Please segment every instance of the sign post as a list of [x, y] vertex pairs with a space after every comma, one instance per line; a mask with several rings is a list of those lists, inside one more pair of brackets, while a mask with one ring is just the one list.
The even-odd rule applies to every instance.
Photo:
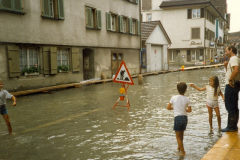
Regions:
[[[113, 108], [113, 109], [117, 106], [127, 107], [129, 111], [130, 103], [127, 97], [127, 90], [129, 86], [130, 85], [134, 85], [134, 83], [128, 70], [124, 61], [123, 60], [113, 80], [113, 82], [118, 83], [122, 83], [122, 87], [119, 89], [120, 95], [119, 99], [118, 99]], [[127, 105], [118, 105], [119, 100], [122, 101], [124, 101], [126, 98]]]

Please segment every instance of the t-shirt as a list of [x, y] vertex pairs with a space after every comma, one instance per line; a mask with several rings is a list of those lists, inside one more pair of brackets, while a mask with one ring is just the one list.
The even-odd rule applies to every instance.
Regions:
[[[225, 80], [225, 84], [229, 84], [229, 80], [233, 70], [233, 66], [239, 66], [239, 61], [237, 56], [232, 56], [229, 61], [228, 65], [227, 66], [227, 70]], [[238, 74], [235, 78], [235, 80], [240, 80], [240, 73], [238, 73]]]
[[218, 87], [217, 92], [217, 96], [214, 96], [214, 91], [215, 89], [209, 85], [207, 85], [206, 88], [207, 96], [207, 100], [211, 100], [215, 101], [218, 100], [218, 95], [220, 94], [220, 90]]
[[8, 91], [1, 89], [0, 94], [0, 105], [5, 105], [6, 103], [6, 99], [11, 99], [12, 97], [11, 93], [10, 95]]
[[192, 106], [190, 105], [190, 101], [189, 98], [182, 95], [177, 95], [173, 96], [170, 100], [171, 105], [172, 104], [174, 112], [174, 117], [178, 116], [179, 115], [186, 115], [187, 117], [187, 113], [186, 110], [188, 106]]

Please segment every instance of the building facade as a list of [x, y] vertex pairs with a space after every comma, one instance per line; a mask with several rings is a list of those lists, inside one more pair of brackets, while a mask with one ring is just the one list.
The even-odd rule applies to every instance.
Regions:
[[79, 82], [84, 80], [100, 78], [103, 73], [107, 78], [111, 78], [116, 72], [122, 60], [124, 60], [131, 74], [135, 74], [139, 73], [141, 40], [140, 35], [140, 9], [138, 0], [120, 0], [116, 1], [108, 0], [103, 1], [89, 0], [83, 0], [79, 1], [71, 0], [0, 0], [0, 29], [0, 77], [4, 80], [5, 88], [11, 91], [16, 91], [68, 83]]
[[188, 0], [184, 1], [172, 1], [142, 0], [142, 6], [145, 3], [150, 3], [147, 8], [142, 7], [142, 21], [150, 21], [161, 20], [162, 23], [172, 42], [171, 46], [169, 48], [169, 63], [173, 63], [179, 53], [183, 60], [186, 65], [199, 64], [210, 64], [212, 58], [214, 60], [214, 55], [223, 52], [223, 47], [222, 47], [224, 35], [223, 31], [225, 20], [211, 2], [202, 0], [198, 0], [192, 1]]

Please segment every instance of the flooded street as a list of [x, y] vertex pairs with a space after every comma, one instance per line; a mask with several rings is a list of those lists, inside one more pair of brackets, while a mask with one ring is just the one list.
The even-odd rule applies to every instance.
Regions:
[[[11, 106], [11, 101], [9, 101], [7, 106], [13, 129], [16, 135], [12, 136], [7, 135], [7, 128], [3, 119], [1, 117], [0, 134], [0, 160], [10, 159], [26, 160], [41, 159], [63, 159], [74, 160], [97, 159], [170, 159], [181, 159], [194, 160], [201, 159], [208, 151], [219, 139], [221, 135], [218, 131], [217, 120], [215, 112], [213, 118], [213, 134], [209, 134], [208, 112], [205, 104], [206, 96], [206, 92], [200, 92], [193, 89], [188, 85], [188, 89], [186, 95], [190, 97], [193, 112], [188, 115], [188, 124], [184, 138], [184, 145], [187, 156], [185, 158], [181, 158], [176, 154], [177, 144], [173, 127], [173, 112], [166, 109], [170, 99], [173, 95], [178, 94], [176, 87], [179, 73], [179, 80], [188, 83], [194, 82], [197, 87], [203, 87], [208, 84], [209, 77], [215, 75], [219, 77], [221, 89], [224, 93], [224, 78], [225, 74], [223, 66], [220, 68], [215, 68], [169, 73], [143, 77], [143, 84], [138, 86], [137, 78], [133, 78], [135, 85], [128, 88], [128, 97], [131, 105], [129, 111], [124, 107], [116, 107], [113, 111], [113, 107], [119, 97], [119, 89], [122, 84], [112, 83], [98, 84], [57, 91], [52, 94], [39, 94], [17, 97], [17, 107]], [[220, 110], [222, 121], [222, 128], [226, 128], [226, 121], [227, 115], [223, 100], [219, 97]]]

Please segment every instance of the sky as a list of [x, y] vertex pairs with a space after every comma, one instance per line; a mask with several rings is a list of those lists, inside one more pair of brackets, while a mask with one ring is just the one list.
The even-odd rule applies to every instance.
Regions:
[[240, 0], [227, 0], [227, 13], [228, 13], [232, 14], [230, 16], [230, 31], [228, 32], [236, 32], [240, 31]]

